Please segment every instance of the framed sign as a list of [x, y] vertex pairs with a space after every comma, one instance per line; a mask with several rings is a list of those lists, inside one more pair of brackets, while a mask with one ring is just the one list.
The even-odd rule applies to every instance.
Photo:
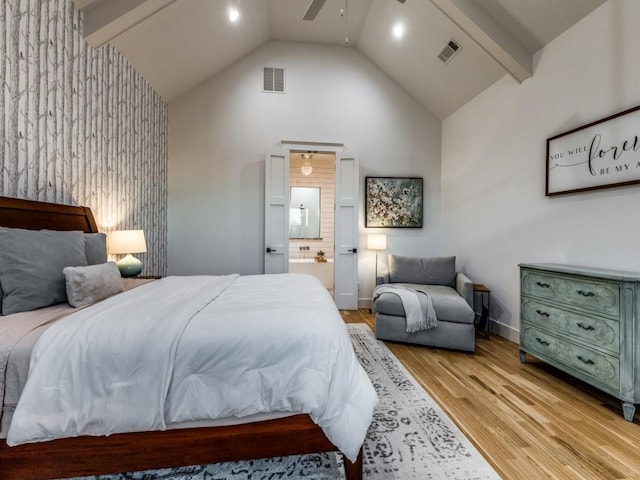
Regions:
[[423, 178], [376, 177], [365, 177], [365, 227], [412, 228], [423, 228]]
[[546, 195], [551, 196], [640, 183], [640, 105], [633, 108], [547, 139], [546, 178]]

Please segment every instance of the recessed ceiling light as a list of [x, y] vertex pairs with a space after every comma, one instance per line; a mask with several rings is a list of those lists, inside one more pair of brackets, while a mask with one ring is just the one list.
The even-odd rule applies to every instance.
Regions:
[[394, 37], [398, 39], [402, 38], [404, 36], [405, 30], [404, 24], [400, 22], [397, 22], [393, 27], [392, 32]]
[[240, 15], [239, 11], [234, 7], [230, 7], [228, 11], [228, 18], [230, 22], [234, 23], [238, 21], [240, 16]]

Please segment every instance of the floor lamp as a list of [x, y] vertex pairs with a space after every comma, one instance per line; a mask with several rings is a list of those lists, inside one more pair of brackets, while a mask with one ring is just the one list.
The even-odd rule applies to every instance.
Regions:
[[387, 246], [387, 238], [386, 234], [369, 234], [367, 237], [367, 248], [371, 250], [375, 250], [376, 252], [375, 270], [374, 289], [376, 285], [377, 280], [378, 252], [381, 250], [386, 250]]

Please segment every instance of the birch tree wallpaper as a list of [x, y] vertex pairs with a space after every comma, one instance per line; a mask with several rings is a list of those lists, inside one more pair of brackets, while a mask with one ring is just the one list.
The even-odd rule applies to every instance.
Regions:
[[86, 43], [82, 34], [82, 15], [70, 0], [0, 0], [0, 138], [4, 144], [0, 147], [0, 195], [35, 200], [92, 207], [100, 231], [108, 232], [115, 229], [143, 229], [146, 235], [148, 254], [138, 254], [145, 266], [143, 274], [166, 275], [167, 233], [167, 163], [168, 105], [113, 47], [107, 45], [96, 50]]

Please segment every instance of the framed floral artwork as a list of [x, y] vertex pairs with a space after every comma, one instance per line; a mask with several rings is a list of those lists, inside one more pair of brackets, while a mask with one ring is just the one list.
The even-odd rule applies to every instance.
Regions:
[[400, 228], [423, 228], [423, 178], [383, 177], [365, 177], [365, 227]]

